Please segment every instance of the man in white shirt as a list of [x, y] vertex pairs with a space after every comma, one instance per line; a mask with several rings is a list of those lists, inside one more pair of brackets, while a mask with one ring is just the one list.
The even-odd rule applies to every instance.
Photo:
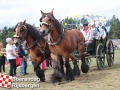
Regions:
[[93, 38], [98, 39], [100, 35], [100, 34], [96, 29], [95, 24], [96, 23], [93, 22], [89, 23], [90, 31], [90, 39], [93, 40]]
[[106, 32], [107, 32], [105, 27], [101, 25], [103, 24], [100, 22], [98, 24], [98, 31], [100, 35], [99, 38], [99, 39], [103, 38], [101, 39], [105, 39], [107, 34]]
[[12, 38], [7, 38], [6, 41], [7, 43], [6, 48], [6, 52], [7, 60], [9, 60], [10, 66], [10, 71], [9, 75], [12, 76], [16, 76], [16, 62], [15, 64], [16, 60], [16, 59], [18, 56], [16, 53], [16, 48], [17, 50], [16, 46], [15, 46], [13, 41]]
[[88, 49], [90, 45], [91, 45], [93, 41], [93, 37], [91, 33], [91, 29], [90, 31], [91, 28], [87, 26], [89, 25], [87, 24], [82, 25], [84, 26], [83, 36], [85, 37], [86, 50], [85, 53], [86, 55], [88, 53]]

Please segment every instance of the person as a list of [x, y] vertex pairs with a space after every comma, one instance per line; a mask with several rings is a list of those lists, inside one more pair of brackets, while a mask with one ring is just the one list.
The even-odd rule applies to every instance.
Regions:
[[79, 30], [82, 31], [83, 31], [84, 27], [83, 28], [83, 24], [80, 23], [79, 26]]
[[120, 50], [120, 42], [118, 47], [119, 47]]
[[6, 54], [6, 52], [4, 52], [4, 50], [2, 42], [0, 42], [0, 74], [2, 72], [1, 68], [2, 70], [2, 66], [3, 68], [3, 74], [7, 74], [5, 72], [5, 58], [4, 54]]
[[25, 58], [26, 56], [25, 60], [25, 64], [24, 71], [25, 69], [25, 74], [30, 74], [28, 73], [27, 73], [26, 69], [27, 71], [27, 61], [28, 57], [27, 50], [26, 51], [23, 47], [25, 54]]
[[24, 49], [24, 48], [20, 42], [21, 42], [19, 38], [19, 37], [14, 35], [13, 37], [15, 45], [17, 46], [18, 50], [18, 54], [21, 59], [20, 64], [20, 75], [24, 75], [29, 73], [26, 72], [27, 66], [27, 61], [26, 63], [27, 55], [27, 54], [25, 50]]
[[97, 30], [99, 33], [100, 34], [99, 39], [102, 39], [100, 38], [105, 39], [106, 38], [107, 32], [106, 28], [104, 26], [103, 27], [101, 22], [100, 21], [98, 24]]
[[18, 54], [21, 59], [20, 64], [20, 75], [25, 75], [25, 60], [26, 58], [24, 50], [22, 45], [20, 44], [18, 47]]
[[16, 59], [18, 56], [16, 53], [16, 47], [12, 39], [13, 38], [7, 38], [6, 41], [7, 43], [6, 48], [6, 52], [7, 60], [9, 60], [10, 66], [10, 70], [9, 75], [12, 76], [16, 76]]
[[89, 24], [90, 30], [90, 37], [92, 41], [94, 39], [92, 38], [98, 39], [99, 37], [99, 33], [100, 32], [96, 31], [95, 23], [94, 22], [90, 22]]
[[46, 59], [46, 63], [47, 67], [52, 67], [52, 60], [50, 59]]
[[84, 31], [82, 32], [85, 39], [86, 48], [85, 53], [86, 54], [88, 54], [88, 49], [89, 45], [91, 45], [93, 41], [93, 37], [91, 33], [91, 30], [89, 29], [91, 29], [88, 25], [88, 23], [84, 24], [83, 23]]

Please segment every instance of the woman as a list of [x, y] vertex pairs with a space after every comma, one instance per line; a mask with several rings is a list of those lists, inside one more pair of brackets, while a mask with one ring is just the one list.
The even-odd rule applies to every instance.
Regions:
[[4, 74], [5, 74], [5, 58], [4, 54], [6, 54], [4, 51], [3, 45], [1, 41], [0, 44], [0, 74], [2, 72], [1, 68], [2, 70], [2, 66], [3, 66], [3, 70]]
[[16, 46], [15, 46], [13, 41], [12, 38], [7, 38], [6, 41], [7, 43], [6, 48], [6, 52], [7, 60], [9, 60], [10, 66], [10, 71], [9, 75], [12, 76], [16, 76], [16, 59], [18, 56], [16, 53]]

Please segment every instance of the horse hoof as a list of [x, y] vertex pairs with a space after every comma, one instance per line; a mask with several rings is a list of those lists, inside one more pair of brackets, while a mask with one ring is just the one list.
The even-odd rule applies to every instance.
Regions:
[[60, 82], [56, 82], [52, 84], [55, 86], [60, 85]]
[[40, 78], [41, 83], [42, 82], [45, 82], [45, 78]]

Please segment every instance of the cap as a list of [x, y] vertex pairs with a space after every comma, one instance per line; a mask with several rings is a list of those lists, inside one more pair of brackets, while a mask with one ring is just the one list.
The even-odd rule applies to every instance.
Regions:
[[81, 24], [80, 22], [79, 26], [83, 26], [82, 22]]
[[88, 26], [88, 24], [83, 24], [83, 26]]
[[13, 39], [11, 38], [7, 38], [6, 41], [7, 43], [11, 41]]

